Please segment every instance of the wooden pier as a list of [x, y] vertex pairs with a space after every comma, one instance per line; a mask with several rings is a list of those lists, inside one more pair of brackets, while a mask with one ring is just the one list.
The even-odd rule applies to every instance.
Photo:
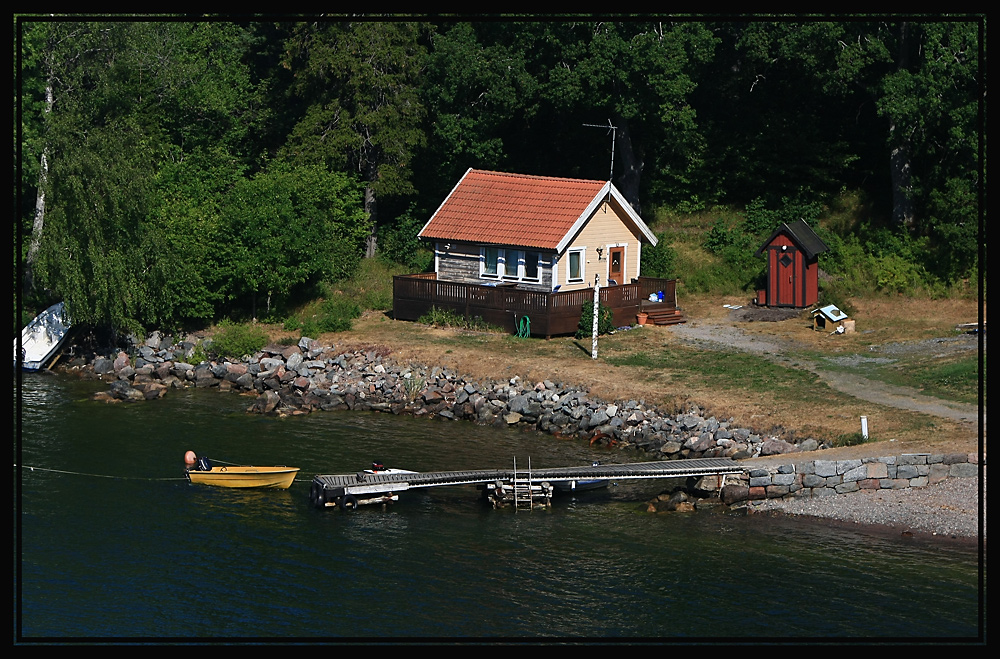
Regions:
[[745, 469], [730, 458], [705, 458], [698, 459], [619, 464], [598, 464], [585, 466], [531, 469], [518, 469], [515, 459], [512, 469], [498, 469], [422, 472], [362, 471], [351, 474], [313, 476], [309, 500], [318, 508], [334, 507], [350, 510], [362, 505], [391, 503], [398, 500], [399, 493], [412, 489], [460, 485], [478, 485], [497, 507], [508, 505], [530, 508], [535, 505], [546, 505], [550, 502], [555, 483], [573, 483], [600, 480], [612, 481], [734, 474], [742, 473]]

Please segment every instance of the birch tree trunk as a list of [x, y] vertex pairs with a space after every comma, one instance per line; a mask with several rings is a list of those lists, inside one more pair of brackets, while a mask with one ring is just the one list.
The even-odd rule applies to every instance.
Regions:
[[[890, 171], [892, 190], [892, 220], [895, 225], [912, 228], [915, 220], [914, 204], [912, 198], [911, 159], [911, 148], [909, 135], [905, 133], [907, 129], [900, 117], [890, 115], [889, 120], [890, 144]], [[897, 69], [901, 71], [909, 70], [910, 65], [908, 32], [910, 26], [905, 21], [900, 25], [899, 44], [899, 53], [897, 59]]]
[[[48, 160], [47, 155], [48, 147], [44, 146], [40, 159], [40, 166], [37, 186], [36, 199], [31, 238], [28, 253], [25, 260], [23, 290], [25, 295], [30, 294], [34, 287], [34, 280], [33, 267], [40, 245], [44, 227], [45, 209], [45, 194], [48, 178]], [[46, 102], [45, 111], [46, 115], [50, 114], [53, 104], [53, 92], [51, 75], [46, 86]]]
[[370, 233], [365, 242], [365, 258], [372, 258], [376, 255], [377, 245], [377, 201], [375, 192], [371, 184], [365, 187], [364, 202], [364, 209], [370, 221]]
[[912, 191], [910, 149], [909, 141], [906, 136], [897, 136], [895, 132], [899, 131], [899, 127], [894, 120], [890, 120], [890, 133], [893, 137], [893, 143], [890, 154], [890, 171], [892, 186], [892, 218], [895, 225], [909, 228], [913, 226], [915, 219], [914, 206], [911, 193]]

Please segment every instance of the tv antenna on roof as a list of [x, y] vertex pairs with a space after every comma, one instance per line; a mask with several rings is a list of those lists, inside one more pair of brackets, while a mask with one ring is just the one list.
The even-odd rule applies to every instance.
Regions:
[[612, 138], [611, 161], [609, 179], [608, 177], [609, 183], [613, 178], [614, 153], [615, 151], [615, 140], [617, 127], [613, 125], [609, 118], [607, 126], [603, 125], [583, 124], [585, 127], [608, 128]]

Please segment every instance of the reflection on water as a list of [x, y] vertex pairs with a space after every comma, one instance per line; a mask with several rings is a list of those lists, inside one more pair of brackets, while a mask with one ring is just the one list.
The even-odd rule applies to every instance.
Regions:
[[[533, 636], [707, 638], [975, 636], [978, 617], [976, 553], [952, 546], [924, 545], [783, 519], [716, 513], [650, 515], [640, 512], [640, 501], [663, 484], [622, 484], [607, 491], [556, 500], [551, 509], [530, 511], [494, 510], [469, 486], [403, 492], [397, 505], [365, 507], [352, 514], [311, 508], [308, 501], [309, 478], [317, 473], [352, 473], [379, 459], [388, 466], [425, 470], [507, 467], [514, 456], [537, 467], [627, 461], [639, 456], [593, 449], [585, 443], [456, 422], [360, 413], [322, 413], [280, 420], [245, 414], [248, 398], [214, 391], [171, 391], [165, 399], [132, 405], [106, 405], [87, 400], [96, 385], [47, 376], [30, 379], [23, 400], [22, 464], [65, 471], [23, 471], [20, 500], [20, 632], [26, 637], [280, 637], [284, 638], [529, 637]], [[189, 484], [183, 477], [181, 459], [187, 449], [216, 460], [244, 464], [287, 464], [303, 469], [290, 490], [239, 490]]]

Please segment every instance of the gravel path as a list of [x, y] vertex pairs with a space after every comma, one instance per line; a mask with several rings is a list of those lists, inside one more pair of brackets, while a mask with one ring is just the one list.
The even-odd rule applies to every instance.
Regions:
[[[796, 357], [795, 362], [799, 368], [811, 370], [832, 388], [841, 392], [867, 401], [973, 424], [978, 423], [980, 412], [978, 406], [943, 400], [924, 395], [913, 389], [871, 380], [855, 374], [825, 370], [820, 366]], [[744, 333], [739, 328], [723, 324], [694, 323], [674, 326], [673, 333], [686, 342], [705, 348], [724, 348], [759, 354], [779, 363], [794, 361], [785, 355], [790, 346], [780, 339]], [[943, 354], [978, 348], [978, 337], [964, 336], [909, 343], [893, 343], [871, 348], [872, 352], [879, 355], [895, 355], [910, 352], [930, 352]], [[838, 357], [842, 361], [894, 361], [891, 356], [863, 357], [856, 356]]]
[[982, 510], [980, 514], [979, 480], [975, 478], [948, 478], [939, 483], [920, 488], [912, 488], [897, 490], [867, 490], [826, 497], [808, 497], [755, 501], [750, 504], [750, 510], [756, 512], [778, 511], [790, 515], [804, 515], [860, 524], [889, 527], [902, 533], [920, 533], [959, 538], [980, 538], [980, 520], [982, 524], [982, 540], [986, 539], [986, 481], [984, 468]]

